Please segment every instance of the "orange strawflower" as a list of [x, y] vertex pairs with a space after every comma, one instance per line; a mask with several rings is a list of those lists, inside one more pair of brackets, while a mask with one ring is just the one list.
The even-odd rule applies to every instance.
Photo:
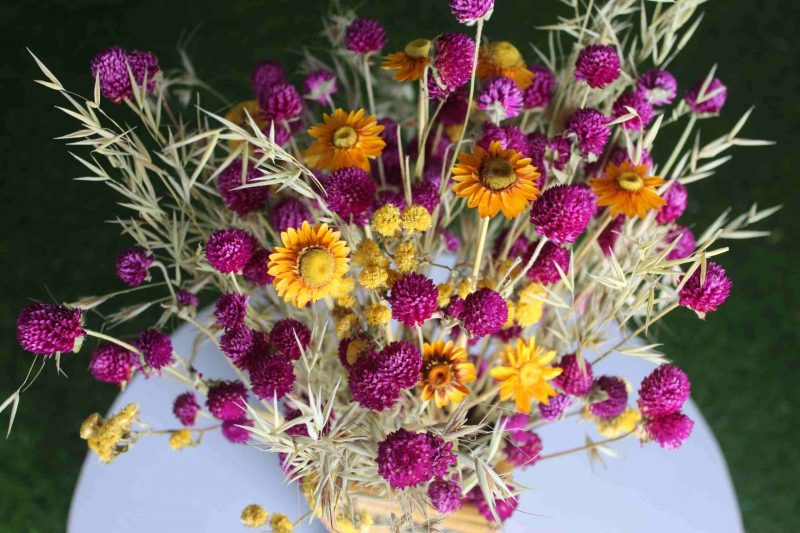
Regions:
[[506, 41], [498, 41], [484, 45], [480, 51], [476, 74], [482, 80], [495, 76], [504, 76], [513, 80], [521, 90], [531, 86], [535, 74], [528, 69], [518, 49], [512, 44]]
[[523, 158], [520, 153], [511, 149], [503, 149], [499, 141], [493, 141], [488, 151], [476, 145], [472, 154], [460, 153], [458, 161], [453, 170], [454, 190], [457, 196], [468, 198], [468, 207], [477, 208], [481, 217], [493, 217], [501, 210], [506, 217], [510, 219], [522, 213], [537, 196], [539, 192], [536, 186], [536, 180], [540, 175], [535, 167], [531, 165], [531, 158]]
[[476, 380], [476, 370], [474, 365], [466, 360], [468, 355], [464, 349], [456, 346], [453, 341], [446, 342], [439, 340], [432, 343], [425, 343], [423, 347], [423, 361], [420, 381], [418, 385], [422, 390], [422, 399], [427, 401], [433, 398], [437, 407], [445, 407], [449, 402], [458, 403], [470, 392], [465, 384]]
[[385, 127], [377, 124], [374, 116], [365, 114], [363, 109], [356, 111], [346, 112], [341, 109], [336, 109], [332, 115], [323, 114], [324, 123], [316, 125], [309, 129], [308, 133], [317, 140], [305, 152], [306, 158], [310, 164], [320, 169], [336, 170], [343, 167], [356, 166], [368, 172], [370, 168], [369, 160], [379, 156], [386, 145], [380, 134]]
[[405, 46], [404, 51], [390, 54], [385, 56], [383, 64], [381, 68], [385, 70], [397, 70], [393, 77], [396, 81], [414, 81], [422, 79], [426, 65], [430, 62], [430, 57], [431, 41], [426, 39], [417, 39], [410, 42]]
[[659, 196], [656, 188], [664, 183], [663, 179], [657, 176], [647, 176], [647, 166], [643, 164], [633, 166], [630, 162], [626, 161], [619, 166], [611, 163], [606, 167], [604, 178], [597, 177], [590, 180], [591, 189], [598, 197], [597, 204], [601, 206], [609, 206], [613, 217], [622, 212], [628, 217], [636, 216], [644, 218], [648, 210], [657, 210], [667, 202]]

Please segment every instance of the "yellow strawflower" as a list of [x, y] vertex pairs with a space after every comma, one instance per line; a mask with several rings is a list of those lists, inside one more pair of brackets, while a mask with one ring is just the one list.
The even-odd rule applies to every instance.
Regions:
[[415, 270], [418, 265], [417, 254], [416, 248], [413, 242], [409, 241], [398, 245], [396, 249], [394, 258], [398, 271], [402, 273], [407, 273]]
[[377, 303], [366, 308], [364, 312], [365, 319], [369, 325], [376, 326], [381, 326], [387, 324], [391, 319], [391, 310], [383, 304]]
[[241, 520], [247, 527], [254, 528], [260, 527], [266, 524], [269, 516], [268, 512], [259, 504], [251, 504], [244, 508], [241, 514]]
[[609, 438], [613, 438], [629, 432], [633, 431], [637, 424], [641, 419], [641, 413], [636, 409], [628, 408], [616, 417], [609, 419], [605, 419], [597, 417], [593, 417], [596, 429], [602, 435]]
[[399, 231], [401, 224], [400, 210], [392, 204], [386, 204], [375, 211], [373, 218], [373, 225], [376, 231], [381, 235], [385, 237], [392, 237]]
[[274, 513], [270, 520], [270, 525], [272, 529], [273, 533], [293, 533], [293, 524], [291, 520], [285, 515], [281, 513]]
[[496, 380], [500, 382], [500, 396], [501, 400], [515, 399], [517, 412], [530, 413], [532, 399], [545, 404], [549, 403], [549, 398], [558, 394], [548, 382], [562, 373], [562, 369], [548, 366], [556, 356], [556, 351], [545, 351], [535, 345], [535, 338], [531, 337], [528, 342], [518, 338], [516, 346], [506, 345], [503, 354], [504, 365], [496, 367], [490, 370], [490, 375]]
[[427, 231], [431, 227], [432, 221], [431, 215], [425, 207], [420, 205], [411, 205], [404, 210], [401, 217], [401, 224], [403, 229], [408, 233], [421, 232]]

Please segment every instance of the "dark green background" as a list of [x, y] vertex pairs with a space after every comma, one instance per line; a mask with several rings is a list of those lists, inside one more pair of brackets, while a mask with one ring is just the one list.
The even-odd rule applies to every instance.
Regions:
[[[682, 87], [703, 76], [715, 61], [730, 91], [723, 118], [704, 123], [706, 140], [726, 130], [752, 104], [757, 109], [744, 135], [779, 140], [778, 147], [736, 150], [736, 157], [713, 178], [690, 187], [691, 201], [685, 219], [703, 228], [730, 204], [739, 212], [757, 200], [762, 207], [782, 202], [788, 207], [766, 223], [776, 229], [771, 239], [731, 243], [734, 252], [721, 259], [736, 284], [730, 301], [703, 324], [687, 311], [670, 318], [660, 334], [669, 355], [687, 370], [694, 383], [694, 395], [719, 438], [733, 476], [746, 524], [750, 531], [797, 531], [799, 458], [797, 408], [800, 404], [798, 360], [798, 257], [798, 217], [797, 134], [800, 100], [797, 3], [792, 1], [710, 1], [703, 26], [673, 67]], [[0, 176], [2, 183], [0, 262], [3, 304], [0, 308], [0, 397], [11, 393], [27, 371], [31, 357], [19, 349], [14, 339], [15, 314], [30, 298], [63, 301], [120, 288], [113, 272], [113, 256], [128, 243], [120, 240], [116, 228], [104, 223], [113, 213], [115, 198], [101, 186], [71, 181], [83, 171], [54, 137], [71, 131], [74, 125], [52, 107], [63, 102], [31, 80], [39, 75], [24, 48], [29, 45], [69, 89], [90, 95], [89, 59], [99, 49], [112, 44], [155, 50], [164, 68], [178, 63], [175, 47], [182, 33], [197, 30], [189, 48], [200, 76], [233, 99], [249, 97], [249, 69], [256, 61], [272, 57], [293, 65], [302, 44], [320, 28], [319, 19], [327, 4], [320, 0], [151, 2], [69, 0], [56, 2], [6, 1], [0, 5], [0, 27], [3, 42], [0, 70], [3, 129], [0, 138]], [[115, 394], [114, 387], [95, 383], [87, 376], [85, 353], [63, 362], [70, 379], [56, 376], [53, 366], [23, 398], [12, 438], [0, 442], [0, 531], [63, 531], [72, 490], [86, 449], [76, 433], [81, 420], [92, 410], [105, 411]], [[367, 2], [360, 13], [387, 21], [390, 37], [389, 50], [399, 49], [407, 40], [457, 28], [446, 8], [446, 0], [425, 0], [416, 2]], [[533, 26], [553, 21], [557, 1], [501, 0], [487, 29], [488, 37], [512, 40], [524, 50], [526, 41], [544, 42]], [[663, 158], [669, 148], [666, 135], [655, 155]]]

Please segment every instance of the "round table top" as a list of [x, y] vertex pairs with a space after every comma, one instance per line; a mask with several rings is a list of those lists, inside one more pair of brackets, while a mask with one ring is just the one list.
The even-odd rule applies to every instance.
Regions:
[[[693, 436], [677, 451], [663, 450], [654, 444], [643, 447], [633, 438], [612, 445], [618, 457], [607, 457], [606, 465], [590, 464], [587, 454], [575, 454], [538, 463], [514, 475], [517, 482], [534, 490], [523, 494], [517, 513], [505, 524], [504, 531], [573, 532], [735, 532], [743, 530], [737, 501], [723, 456], [713, 434], [695, 404], [689, 400], [684, 411], [695, 421]], [[175, 452], [169, 448], [166, 437], [146, 437], [108, 466], [103, 464], [92, 454], [87, 455], [73, 496], [68, 523], [69, 533], [133, 533], [169, 531], [214, 532], [243, 531], [238, 514], [249, 503], [259, 503], [271, 512], [282, 512], [294, 520], [309, 510], [296, 484], [286, 484], [276, 456], [249, 446], [231, 444], [215, 431], [205, 436], [200, 446]], [[178, 427], [171, 411], [172, 399], [186, 388], [172, 381], [136, 377], [116, 399], [111, 412], [131, 402], [139, 403], [144, 421], [157, 428]], [[567, 421], [539, 430], [547, 453], [583, 445], [586, 434], [600, 440], [590, 424]], [[604, 362], [603, 373], [623, 376], [637, 384], [654, 366], [641, 358], [616, 355]], [[196, 366], [207, 375], [227, 379], [234, 377], [231, 370], [211, 344], [202, 345]], [[181, 327], [172, 338], [177, 352], [188, 353], [195, 336], [190, 327]], [[298, 526], [297, 531], [326, 531], [317, 522]]]

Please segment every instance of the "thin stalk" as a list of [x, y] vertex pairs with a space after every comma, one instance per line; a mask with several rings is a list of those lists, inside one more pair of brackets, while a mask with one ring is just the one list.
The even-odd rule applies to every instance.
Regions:
[[516, 284], [525, 276], [527, 272], [533, 265], [538, 258], [544, 246], [548, 240], [546, 237], [542, 237], [539, 241], [535, 250], [528, 262], [515, 278], [505, 287], [501, 293], [506, 297], [510, 294]]
[[692, 113], [686, 127], [663, 169], [659, 171], [660, 175], [666, 180], [669, 172], [679, 156], [684, 147], [693, 128], [697, 120], [697, 115]]
[[623, 440], [635, 433], [631, 431], [620, 436], [582, 446], [561, 451], [550, 454], [542, 455], [539, 458], [540, 461], [564, 456], [592, 449], [604, 445]]
[[621, 341], [596, 358], [591, 365], [595, 365], [604, 359], [609, 355], [623, 346], [631, 340], [647, 330], [651, 325], [659, 320], [675, 309], [680, 306], [679, 302], [674, 302], [650, 320], [648, 320], [636, 330], [627, 336]]
[[481, 218], [481, 224], [479, 237], [472, 272], [472, 276], [476, 282], [479, 279], [481, 266], [488, 230], [491, 219], [490, 217]]

